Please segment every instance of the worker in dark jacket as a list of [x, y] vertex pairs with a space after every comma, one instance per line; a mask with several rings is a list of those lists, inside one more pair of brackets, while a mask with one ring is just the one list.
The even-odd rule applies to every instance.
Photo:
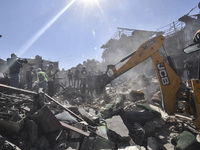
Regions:
[[93, 95], [94, 81], [94, 77], [91, 71], [89, 71], [89, 73], [87, 77], [88, 90], [88, 94], [91, 94], [91, 97]]
[[74, 87], [75, 87], [79, 88], [79, 84], [80, 76], [80, 72], [77, 67], [74, 74]]
[[32, 89], [33, 76], [34, 76], [33, 70], [34, 68], [33, 69], [32, 65], [26, 73], [26, 77], [27, 89], [30, 90]]
[[84, 65], [81, 71], [80, 79], [81, 83], [80, 82], [81, 92], [83, 94], [85, 94], [86, 90], [87, 74], [87, 72]]
[[69, 86], [73, 86], [73, 74], [69, 68], [68, 75]]
[[20, 74], [19, 76], [20, 70], [20, 68], [22, 68], [24, 63], [27, 63], [27, 60], [25, 59], [23, 60], [18, 58], [17, 55], [16, 56], [13, 52], [11, 55], [11, 56], [12, 57], [7, 59], [7, 64], [9, 69], [10, 81], [10, 85], [14, 87], [19, 87], [20, 79]]

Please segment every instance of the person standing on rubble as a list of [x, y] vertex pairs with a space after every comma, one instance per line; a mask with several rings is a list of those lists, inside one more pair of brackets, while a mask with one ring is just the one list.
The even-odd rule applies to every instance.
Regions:
[[32, 86], [33, 78], [34, 74], [33, 71], [34, 67], [33, 69], [32, 65], [26, 73], [26, 78], [27, 88], [28, 90], [32, 90]]
[[19, 72], [20, 74], [20, 69], [22, 68], [24, 63], [27, 63], [27, 60], [25, 59], [23, 60], [18, 58], [16, 54], [12, 53], [11, 56], [11, 58], [7, 58], [7, 65], [9, 69], [10, 81], [10, 86], [17, 87], [18, 89], [20, 81], [20, 77]]
[[85, 67], [84, 65], [81, 71], [81, 77], [80, 75], [81, 84], [80, 85], [81, 89], [81, 93], [84, 94], [85, 94], [86, 90], [87, 76], [87, 72], [85, 68]]
[[69, 86], [73, 86], [73, 74], [69, 68], [68, 75]]
[[37, 77], [38, 84], [39, 88], [42, 88], [44, 93], [46, 93], [48, 88], [47, 81], [48, 83], [47, 75], [44, 71], [43, 72], [41, 68], [38, 68]]
[[54, 69], [54, 65], [51, 63], [50, 62], [49, 66], [46, 71], [48, 78], [48, 95], [52, 97], [53, 96], [55, 92], [54, 85], [54, 81], [55, 75], [58, 71], [58, 68], [55, 72]]
[[[74, 74], [74, 87], [77, 87], [78, 89], [79, 85], [80, 76], [80, 72], [77, 67]], [[77, 84], [76, 85], [76, 83], [77, 83]]]
[[91, 96], [93, 95], [94, 81], [94, 77], [91, 71], [89, 71], [89, 73], [87, 77], [88, 91], [87, 93], [92, 95]]

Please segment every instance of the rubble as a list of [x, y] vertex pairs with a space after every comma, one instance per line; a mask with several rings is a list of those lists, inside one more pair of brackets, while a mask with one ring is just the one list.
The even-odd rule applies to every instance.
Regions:
[[[131, 149], [140, 150], [160, 150], [187, 149], [188, 145], [194, 147], [199, 146], [195, 137], [198, 132], [195, 128], [191, 119], [190, 116], [184, 116], [179, 114], [168, 116], [162, 109], [161, 105], [155, 104], [159, 102], [152, 99], [160, 99], [160, 91], [154, 88], [154, 93], [149, 93], [152, 97], [146, 97], [146, 93], [150, 90], [143, 91], [137, 86], [138, 90], [132, 86], [140, 82], [138, 78], [134, 82], [126, 83], [116, 86], [107, 86], [105, 95], [97, 95], [92, 97], [79, 97], [81, 98], [90, 98], [84, 102], [74, 103], [72, 101], [77, 99], [80, 95], [78, 94], [68, 98], [67, 103], [62, 100], [58, 101], [48, 95], [41, 92], [36, 92], [15, 88], [0, 84], [0, 103], [1, 107], [0, 112], [0, 133], [1, 137], [0, 140], [2, 149], [44, 149], [55, 150], [59, 149], [78, 150], [100, 150], [104, 149], [115, 150], [127, 150]], [[185, 137], [190, 136], [192, 137], [188, 140], [187, 145], [180, 148], [180, 144]], [[146, 76], [146, 81], [149, 80], [149, 87], [152, 82], [157, 83], [147, 78]]]

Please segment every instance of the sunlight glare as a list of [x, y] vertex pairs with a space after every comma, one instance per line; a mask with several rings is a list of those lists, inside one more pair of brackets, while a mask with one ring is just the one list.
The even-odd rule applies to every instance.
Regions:
[[28, 50], [28, 48], [30, 48], [38, 39], [39, 38], [43, 35], [48, 28], [52, 26], [61, 15], [77, 0], [73, 0], [67, 5], [55, 16], [43, 27], [29, 40], [26, 44], [22, 47], [20, 52], [19, 55], [20, 56]]
[[82, 4], [86, 7], [94, 7], [94, 5], [98, 4], [97, 0], [79, 0], [81, 3]]

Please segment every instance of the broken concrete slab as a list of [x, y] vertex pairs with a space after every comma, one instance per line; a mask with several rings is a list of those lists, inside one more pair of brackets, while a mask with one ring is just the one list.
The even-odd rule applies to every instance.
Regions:
[[62, 129], [62, 126], [58, 119], [54, 116], [50, 109], [46, 106], [43, 107], [38, 111], [31, 116], [29, 117], [37, 123], [40, 129], [42, 129], [43, 132], [46, 133], [57, 131]]
[[75, 117], [74, 119], [74, 117], [70, 115], [71, 114], [66, 111], [62, 111], [64, 112], [55, 115], [55, 116], [58, 120], [62, 121], [66, 122], [64, 121], [71, 123], [69, 124], [74, 124], [78, 122], [76, 119]]
[[114, 143], [99, 136], [95, 136], [97, 137], [85, 137], [81, 146], [80, 150], [105, 150], [103, 149], [108, 150], [116, 150], [115, 144]]
[[98, 126], [97, 129], [96, 134], [108, 140], [107, 129], [106, 125], [104, 126]]
[[129, 133], [128, 129], [125, 125], [123, 121], [120, 116], [113, 116], [112, 118], [108, 119], [106, 119], [107, 128], [115, 132], [121, 136], [122, 137], [129, 137]]
[[140, 146], [122, 146], [124, 147], [119, 147], [118, 150], [141, 150]]

